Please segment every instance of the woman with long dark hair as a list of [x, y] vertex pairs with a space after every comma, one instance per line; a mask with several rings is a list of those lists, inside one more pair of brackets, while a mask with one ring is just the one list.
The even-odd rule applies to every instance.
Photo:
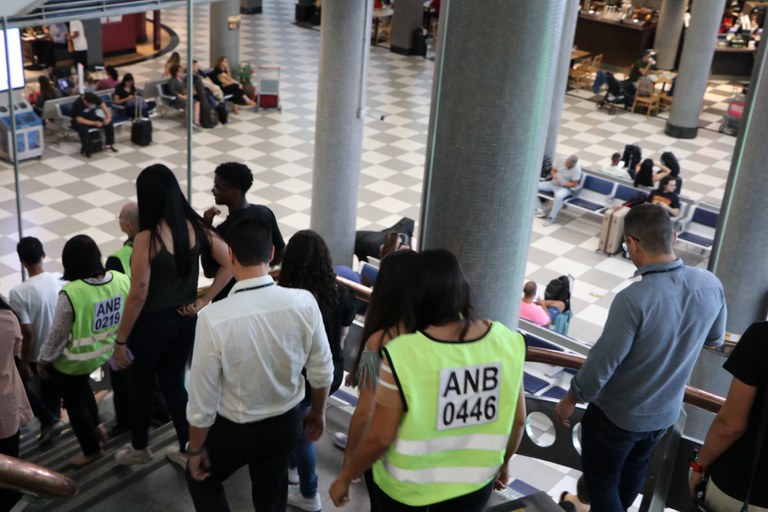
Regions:
[[[334, 377], [329, 393], [335, 392], [340, 386], [343, 376], [344, 363], [341, 345], [355, 316], [355, 307], [354, 296], [351, 290], [337, 282], [328, 248], [321, 236], [312, 230], [302, 230], [293, 235], [286, 247], [281, 267], [279, 285], [283, 287], [304, 289], [310, 291], [316, 299], [320, 309], [331, 350], [334, 367]], [[303, 431], [298, 440], [290, 466], [298, 470], [299, 489], [289, 488], [288, 503], [306, 510], [308, 506], [314, 510], [320, 510], [322, 502], [317, 490], [316, 460], [314, 443], [305, 439]], [[301, 406], [307, 411], [311, 403], [308, 389]]]
[[124, 114], [130, 117], [134, 117], [136, 112], [137, 104], [141, 111], [140, 115], [143, 117], [148, 117], [150, 108], [148, 102], [143, 99], [136, 89], [134, 77], [131, 73], [125, 73], [122, 79], [115, 88], [113, 99], [113, 104], [117, 105], [121, 105], [125, 107]]
[[[634, 182], [635, 187], [641, 186], [652, 187], [659, 181], [666, 176], [670, 174], [671, 170], [663, 164], [655, 164], [652, 159], [648, 158], [637, 164], [635, 171]], [[656, 166], [660, 169], [655, 174], [653, 171]]]
[[[411, 250], [398, 250], [382, 258], [376, 285], [372, 291], [360, 343], [347, 384], [359, 386], [358, 402], [349, 424], [344, 458], [345, 463], [350, 460], [370, 424], [374, 410], [378, 376], [381, 364], [380, 351], [388, 342], [401, 334], [413, 332], [413, 317], [406, 291], [406, 285], [410, 276], [410, 269], [416, 259], [417, 253]], [[375, 512], [379, 510], [373, 500], [373, 478], [369, 466], [363, 472], [371, 501], [371, 511]]]
[[90, 374], [104, 364], [112, 355], [119, 325], [130, 286], [130, 279], [122, 273], [106, 271], [102, 263], [100, 249], [88, 235], [77, 235], [66, 242], [62, 251], [63, 279], [69, 281], [60, 292], [51, 329], [40, 350], [38, 365], [42, 378], [52, 378], [59, 388], [71, 424], [83, 453], [70, 459], [70, 464], [78, 469], [103, 458], [105, 454], [100, 445], [107, 440], [106, 432], [100, 424], [98, 409], [90, 383]]
[[504, 488], [508, 480], [508, 462], [522, 438], [525, 414], [522, 380], [525, 346], [522, 336], [497, 322], [476, 319], [471, 305], [469, 286], [455, 257], [446, 250], [430, 250], [419, 254], [410, 272], [408, 296], [412, 299], [416, 333], [399, 335], [384, 347], [374, 414], [369, 429], [331, 487], [330, 494], [337, 507], [348, 502], [348, 487], [353, 476], [373, 464], [372, 499], [382, 511], [395, 512], [402, 510], [444, 512], [453, 511], [474, 512], [483, 510], [493, 488]]
[[[14, 361], [14, 356], [20, 353], [22, 337], [19, 321], [9, 305], [4, 298], [0, 296], [0, 453], [14, 457], [18, 457], [20, 444], [20, 430], [22, 426], [32, 420], [33, 416], [22, 381]], [[11, 510], [22, 495], [20, 492], [0, 488], [0, 510]]]
[[[187, 392], [184, 385], [184, 371], [193, 343], [197, 312], [210, 302], [233, 276], [226, 245], [191, 207], [183, 195], [173, 172], [161, 163], [145, 168], [139, 175], [136, 182], [140, 232], [135, 236], [131, 264], [131, 286], [116, 343], [115, 357], [119, 367], [127, 369], [132, 402], [132, 443], [117, 451], [116, 460], [122, 464], [140, 464], [152, 461], [152, 454], [148, 447], [151, 412], [151, 391], [156, 375], [179, 439], [179, 447], [168, 447], [168, 457], [179, 465], [186, 466], [185, 453], [189, 427], [186, 418]], [[208, 250], [220, 266], [211, 285], [202, 297], [197, 298], [200, 253]]]

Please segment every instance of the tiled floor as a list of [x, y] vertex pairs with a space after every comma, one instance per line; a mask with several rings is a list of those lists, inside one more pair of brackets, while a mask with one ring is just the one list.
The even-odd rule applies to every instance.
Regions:
[[[265, 0], [262, 15], [242, 16], [240, 61], [283, 66], [281, 81], [282, 113], [257, 113], [243, 110], [226, 125], [193, 134], [193, 206], [200, 211], [213, 204], [211, 195], [212, 171], [218, 163], [234, 159], [247, 162], [256, 178], [248, 200], [272, 207], [286, 236], [309, 226], [319, 32], [296, 27], [292, 22], [294, 4], [293, 0]], [[177, 117], [154, 119], [154, 144], [144, 148], [132, 145], [126, 128], [117, 133], [118, 154], [100, 153], [87, 160], [79, 155], [79, 146], [73, 140], [52, 144], [50, 138], [43, 158], [22, 163], [20, 185], [25, 234], [39, 237], [46, 247], [49, 269], [60, 270], [60, 254], [64, 241], [77, 232], [92, 235], [106, 255], [120, 247], [121, 238], [115, 217], [123, 202], [135, 196], [135, 177], [146, 165], [161, 162], [173, 168], [186, 188], [186, 133]], [[358, 205], [358, 229], [381, 229], [403, 216], [418, 219], [430, 100], [433, 63], [420, 57], [403, 57], [376, 46], [371, 49], [368, 85], [368, 108], [387, 115], [383, 121], [371, 116], [366, 123]], [[621, 111], [612, 116], [596, 109], [592, 93], [580, 92], [566, 95], [558, 148], [559, 155], [577, 153], [586, 167], [607, 165], [610, 154], [631, 142], [641, 145], [645, 156], [657, 159], [663, 151], [673, 151], [681, 161], [685, 196], [719, 206], [722, 199], [735, 139], [713, 131], [731, 89], [728, 84], [716, 83], [709, 90], [698, 139], [678, 141], [663, 134], [665, 120]], [[552, 227], [535, 218], [525, 276], [543, 284], [559, 274], [575, 275], [571, 335], [592, 343], [597, 338], [614, 294], [626, 286], [634, 269], [629, 261], [596, 254], [598, 220], [565, 209]], [[0, 292], [5, 294], [22, 279], [14, 247], [18, 239], [13, 174], [9, 163], [0, 161]], [[208, 5], [195, 11], [195, 58], [208, 65]], [[133, 72], [138, 84], [160, 76], [165, 61], [148, 61], [120, 70]], [[165, 11], [162, 18], [186, 41], [186, 13], [182, 10]], [[680, 253], [689, 264], [705, 265], [705, 258], [680, 246]], [[177, 49], [185, 55], [184, 43]]]

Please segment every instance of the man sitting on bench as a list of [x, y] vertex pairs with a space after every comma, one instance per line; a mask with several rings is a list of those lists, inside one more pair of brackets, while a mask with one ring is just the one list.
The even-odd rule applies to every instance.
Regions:
[[[105, 137], [105, 146], [115, 153], [118, 151], [114, 146], [114, 128], [110, 111], [106, 104], [93, 92], [86, 92], [75, 101], [72, 107], [72, 126], [78, 133], [81, 143], [81, 153], [88, 157], [93, 152], [89, 137], [89, 130], [92, 128], [103, 128]], [[103, 116], [98, 113], [97, 107], [101, 108]]]

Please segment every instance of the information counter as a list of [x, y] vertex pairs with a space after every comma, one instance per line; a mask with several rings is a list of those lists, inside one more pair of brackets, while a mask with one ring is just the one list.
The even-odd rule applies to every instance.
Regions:
[[640, 23], [616, 21], [581, 12], [578, 20], [574, 44], [581, 50], [586, 50], [593, 54], [603, 54], [603, 63], [613, 66], [620, 67], [629, 66], [640, 57], [645, 49], [652, 48], [656, 29], [656, 23]]

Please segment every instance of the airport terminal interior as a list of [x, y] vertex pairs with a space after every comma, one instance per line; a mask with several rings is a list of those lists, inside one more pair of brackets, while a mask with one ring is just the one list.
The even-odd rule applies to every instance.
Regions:
[[[281, 67], [280, 88], [281, 111], [258, 112], [244, 107], [223, 126], [193, 131], [192, 206], [201, 213], [214, 203], [211, 191], [214, 167], [225, 161], [243, 161], [252, 169], [255, 181], [247, 200], [272, 208], [286, 240], [297, 230], [309, 228], [320, 32], [295, 25], [293, 0], [264, 0], [264, 13], [241, 16], [239, 62]], [[78, 233], [89, 234], [107, 255], [119, 248], [123, 239], [116, 218], [123, 202], [135, 198], [135, 178], [145, 166], [161, 162], [171, 167], [186, 191], [186, 129], [178, 113], [153, 116], [153, 143], [145, 148], [130, 143], [130, 126], [116, 129], [116, 153], [102, 152], [85, 159], [75, 134], [66, 139], [51, 131], [46, 132], [43, 158], [23, 161], [19, 169], [23, 235], [38, 237], [45, 245], [47, 270], [61, 271], [60, 255], [65, 240]], [[416, 56], [402, 56], [375, 44], [370, 51], [366, 105], [372, 113], [365, 125], [356, 229], [381, 230], [405, 217], [419, 220], [434, 61]], [[621, 152], [626, 144], [639, 144], [644, 156], [658, 160], [662, 152], [673, 151], [680, 161], [684, 196], [700, 203], [720, 207], [736, 138], [716, 130], [736, 83], [722, 80], [709, 82], [698, 137], [689, 140], [672, 138], [664, 134], [666, 113], [648, 117], [619, 109], [613, 116], [595, 107], [600, 97], [585, 89], [566, 93], [555, 163], [574, 153], [585, 168], [596, 169], [609, 165], [612, 152]], [[563, 273], [575, 277], [569, 335], [590, 344], [598, 338], [614, 295], [629, 284], [635, 268], [629, 260], [597, 253], [600, 219], [566, 207], [553, 225], [544, 227], [544, 219], [533, 218], [525, 278], [543, 285]], [[0, 160], [0, 291], [4, 295], [23, 278], [15, 248], [19, 237], [12, 164]], [[529, 488], [544, 490], [556, 498], [561, 491], [574, 489], [579, 472], [545, 462], [518, 457], [513, 460], [513, 477], [518, 484], [508, 492], [524, 494]], [[319, 471], [325, 511], [336, 509], [324, 493], [341, 464], [341, 453], [331, 446], [330, 434], [345, 427], [350, 408], [337, 400], [329, 413], [329, 431], [319, 444]], [[147, 493], [145, 510], [187, 510], [190, 505], [181, 472], [169, 464], [162, 471], [163, 488]], [[217, 56], [209, 54], [209, 5], [196, 6], [193, 56], [207, 68]], [[139, 86], [162, 75], [166, 55], [119, 67], [119, 73], [132, 72]], [[176, 50], [186, 59], [186, 9], [163, 10], [161, 21], [179, 36]], [[681, 242], [675, 251], [689, 265], [706, 267], [708, 255]], [[358, 488], [352, 510], [366, 510]], [[27, 71], [27, 83], [36, 83], [37, 71]], [[539, 173], [538, 167], [523, 172]]]

